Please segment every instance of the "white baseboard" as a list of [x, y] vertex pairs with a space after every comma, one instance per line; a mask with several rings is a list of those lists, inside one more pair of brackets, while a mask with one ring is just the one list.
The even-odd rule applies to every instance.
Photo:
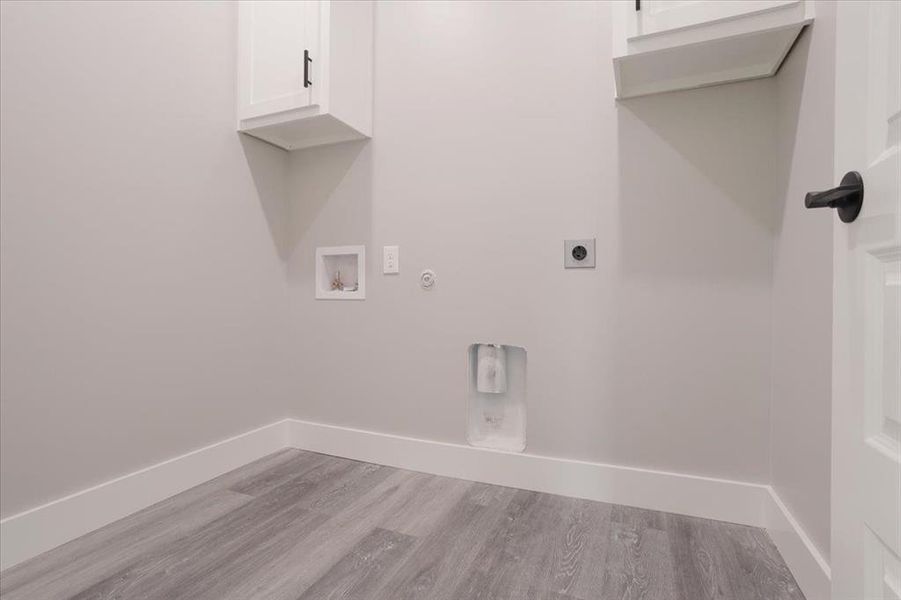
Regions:
[[290, 419], [286, 419], [160, 463], [7, 518], [0, 521], [0, 569], [7, 568], [185, 490], [280, 449], [290, 447], [433, 474], [500, 485], [750, 525], [767, 529], [809, 600], [829, 598], [829, 567], [770, 486], [729, 480], [522, 453], [511, 453]]
[[827, 599], [831, 597], [831, 570], [828, 563], [774, 490], [770, 488], [766, 511], [766, 521], [764, 525], [779, 551], [808, 600]]
[[103, 483], [6, 518], [0, 521], [0, 570], [5, 569], [222, 474], [288, 446], [289, 420], [283, 420], [210, 445]]
[[517, 488], [677, 513], [762, 527], [764, 523], [764, 506], [769, 496], [768, 487], [764, 485], [531, 454], [497, 451], [465, 445], [432, 441], [296, 420], [290, 422], [290, 443], [297, 448], [405, 469]]

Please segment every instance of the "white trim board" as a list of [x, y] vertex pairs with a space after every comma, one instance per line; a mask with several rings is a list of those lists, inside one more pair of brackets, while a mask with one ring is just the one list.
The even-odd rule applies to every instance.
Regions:
[[530, 454], [509, 452], [379, 433], [357, 429], [292, 420], [289, 435], [291, 445], [296, 448], [404, 469], [516, 488], [640, 507], [756, 526], [764, 526], [764, 504], [768, 496], [767, 486], [734, 481]]
[[0, 570], [5, 569], [202, 483], [288, 446], [288, 420], [282, 420], [153, 465], [0, 520]]
[[771, 487], [767, 485], [523, 453], [519, 454], [290, 419], [286, 419], [135, 472], [0, 521], [3, 569], [18, 563], [157, 502], [280, 449], [290, 447], [433, 474], [531, 490], [744, 524], [767, 529], [806, 595], [811, 600], [829, 597], [829, 566]]
[[764, 526], [808, 600], [827, 599], [831, 597], [831, 569], [828, 563], [774, 490], [769, 488], [770, 498], [766, 505], [767, 510]]

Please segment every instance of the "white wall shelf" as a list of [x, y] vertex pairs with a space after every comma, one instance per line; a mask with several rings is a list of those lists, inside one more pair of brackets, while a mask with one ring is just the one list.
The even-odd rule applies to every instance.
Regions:
[[613, 65], [618, 99], [708, 86], [774, 75], [805, 25], [813, 22], [813, 1], [807, 0], [643, 0], [638, 4], [632, 0], [613, 2]]
[[301, 0], [289, 2], [265, 0], [238, 2], [238, 130], [285, 149], [290, 150], [371, 137], [372, 109], [373, 7], [370, 0], [337, 1], [323, 0]]

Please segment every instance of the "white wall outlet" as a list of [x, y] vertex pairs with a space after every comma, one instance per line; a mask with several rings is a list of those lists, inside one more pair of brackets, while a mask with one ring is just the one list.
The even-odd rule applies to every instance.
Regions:
[[395, 274], [399, 273], [399, 246], [383, 246], [383, 274]]

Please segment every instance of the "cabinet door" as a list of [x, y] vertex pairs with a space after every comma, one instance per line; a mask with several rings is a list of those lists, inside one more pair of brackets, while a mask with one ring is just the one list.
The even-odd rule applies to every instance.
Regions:
[[[318, 81], [319, 0], [280, 1], [276, 0], [253, 0], [239, 2], [238, 84], [239, 88], [239, 118], [243, 119], [267, 115], [313, 105], [316, 100], [315, 86]], [[305, 66], [305, 51], [311, 59]]]
[[797, 5], [802, 0], [642, 0], [632, 3], [636, 6], [633, 17], [629, 22], [628, 38], [632, 39], [651, 35], [734, 18]]

